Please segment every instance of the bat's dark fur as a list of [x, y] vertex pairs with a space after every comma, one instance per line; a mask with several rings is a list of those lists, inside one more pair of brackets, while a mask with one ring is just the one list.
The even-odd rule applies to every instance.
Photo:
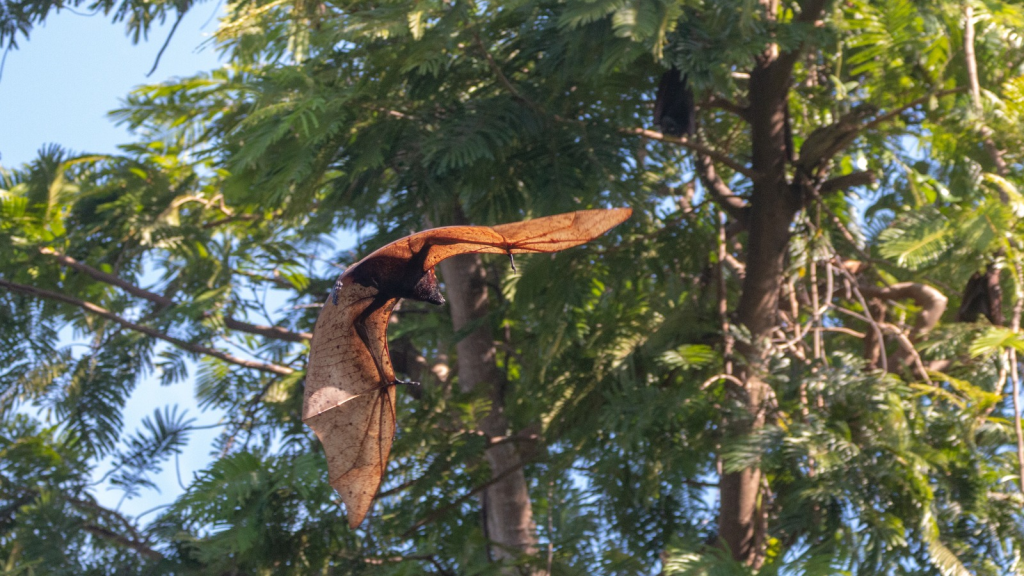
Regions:
[[664, 134], [678, 137], [685, 134], [692, 135], [695, 130], [695, 111], [694, 96], [687, 83], [687, 76], [681, 74], [677, 68], [673, 67], [662, 75], [658, 89], [654, 112], [654, 123], [659, 126]]

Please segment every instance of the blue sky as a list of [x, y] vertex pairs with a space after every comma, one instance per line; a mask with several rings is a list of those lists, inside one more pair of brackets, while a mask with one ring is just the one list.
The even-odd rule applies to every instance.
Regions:
[[211, 19], [219, 5], [210, 2], [199, 5], [184, 18], [162, 58], [158, 68], [151, 78], [146, 77], [170, 29], [170, 22], [151, 32], [148, 42], [133, 45], [125, 33], [124, 24], [116, 24], [103, 15], [83, 16], [63, 11], [32, 31], [29, 39], [19, 39], [20, 48], [8, 53], [0, 85], [0, 163], [9, 168], [31, 160], [43, 144], [56, 143], [78, 152], [111, 153], [130, 138], [125, 129], [115, 126], [107, 117], [107, 112], [118, 107], [121, 100], [134, 87], [218, 67], [217, 53], [212, 45], [204, 43], [216, 29], [217, 18]]
[[[33, 31], [29, 39], [19, 39], [20, 49], [9, 52], [0, 85], [0, 165], [10, 168], [32, 160], [43, 145], [54, 142], [79, 153], [116, 153], [118, 145], [131, 141], [131, 135], [122, 127], [116, 126], [107, 116], [134, 87], [215, 68], [219, 65], [217, 52], [208, 41], [219, 22], [214, 17], [220, 5], [209, 1], [190, 12], [179, 26], [154, 75], [146, 77], [170, 29], [170, 22], [152, 31], [148, 41], [133, 46], [122, 24], [115, 24], [102, 15], [87, 17], [64, 11]], [[174, 460], [165, 464], [163, 472], [154, 479], [159, 491], [146, 491], [138, 497], [120, 503], [121, 494], [102, 482], [92, 489], [101, 503], [133, 516], [172, 501], [182, 490], [177, 476], [187, 485], [195, 473], [211, 462], [211, 444], [220, 429], [214, 428], [194, 431], [176, 466]], [[222, 414], [198, 411], [192, 380], [161, 388], [156, 374], [140, 380], [124, 411], [124, 434], [135, 432], [143, 418], [170, 404], [186, 409], [200, 427], [218, 423]], [[74, 336], [67, 330], [63, 342], [71, 344]], [[338, 240], [351, 243], [353, 237], [342, 233]], [[141, 521], [151, 521], [157, 514], [147, 514]], [[97, 480], [105, 470], [102, 466], [96, 473]]]

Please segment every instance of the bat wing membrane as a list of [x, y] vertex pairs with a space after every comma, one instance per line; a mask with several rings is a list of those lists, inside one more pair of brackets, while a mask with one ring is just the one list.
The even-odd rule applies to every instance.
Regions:
[[403, 238], [381, 248], [350, 268], [342, 277], [334, 295], [324, 306], [317, 321], [310, 351], [302, 418], [315, 432], [325, 448], [331, 485], [337, 490], [346, 506], [349, 524], [354, 528], [362, 522], [380, 485], [396, 429], [394, 375], [387, 344], [386, 328], [397, 298], [385, 299], [376, 288], [346, 281], [352, 271], [367, 261], [378, 258], [407, 263], [418, 256], [423, 258], [423, 271], [429, 270], [445, 258], [466, 253], [494, 253], [503, 254], [553, 252], [580, 245], [597, 237], [629, 217], [632, 209], [587, 210], [496, 226], [454, 226], [429, 230]]
[[512, 254], [554, 252], [583, 244], [595, 238], [629, 218], [632, 208], [616, 208], [579, 211], [490, 227], [486, 226], [453, 226], [437, 228], [414, 234], [391, 243], [370, 254], [363, 261], [381, 257], [408, 261], [425, 248], [430, 249], [423, 263], [423, 270], [428, 270], [444, 259], [461, 254], [480, 253]]
[[560, 251], [583, 244], [601, 235], [630, 217], [633, 209], [627, 208], [579, 211], [495, 226], [491, 228], [505, 239], [512, 253], [531, 253]]
[[[380, 483], [395, 432], [393, 370], [387, 345], [386, 327], [397, 299], [381, 301], [375, 289], [352, 283], [339, 286], [336, 305], [331, 299], [325, 304], [317, 321], [307, 369], [303, 419], [314, 431], [324, 446], [331, 485], [337, 490], [346, 506], [350, 525], [354, 527], [360, 524], [368, 511]], [[357, 330], [357, 324], [365, 328], [366, 344]], [[380, 358], [380, 369], [375, 359]]]

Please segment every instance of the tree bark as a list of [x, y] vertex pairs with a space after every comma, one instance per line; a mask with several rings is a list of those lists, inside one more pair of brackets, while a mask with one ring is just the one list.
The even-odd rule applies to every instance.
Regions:
[[[535, 555], [537, 543], [527, 482], [522, 467], [522, 456], [513, 442], [493, 444], [485, 454], [491, 469], [492, 478], [498, 479], [483, 492], [482, 501], [485, 532], [492, 545], [491, 555], [497, 560], [514, 558], [520, 554]], [[492, 403], [491, 412], [478, 423], [479, 429], [491, 437], [507, 436], [509, 424], [504, 413], [504, 377], [496, 363], [496, 350], [491, 329], [485, 321], [457, 343], [457, 363], [459, 386], [463, 392], [487, 393]], [[478, 255], [466, 254], [447, 259], [439, 264], [444, 282], [454, 327], [457, 331], [485, 317], [489, 311], [485, 270]], [[535, 575], [545, 574], [543, 570], [532, 569], [529, 573]], [[522, 575], [522, 571], [509, 569], [509, 574]]]
[[[747, 436], [761, 428], [765, 422], [764, 404], [771, 392], [763, 378], [766, 347], [764, 343], [777, 323], [778, 300], [784, 274], [784, 261], [790, 235], [789, 227], [804, 199], [787, 180], [787, 110], [792, 68], [799, 55], [799, 49], [781, 53], [773, 43], [760, 55], [750, 75], [747, 118], [751, 128], [753, 186], [750, 201], [746, 272], [736, 313], [736, 321], [750, 332], [750, 341], [737, 344], [737, 351], [745, 357], [747, 363], [738, 375], [744, 383], [743, 389], [734, 393], [734, 400], [742, 404], [745, 413], [731, 415], [725, 425], [726, 438]], [[720, 485], [719, 537], [736, 560], [758, 568], [763, 562], [764, 524], [757, 521], [760, 510], [761, 469], [752, 467], [740, 471], [723, 473]], [[825, 0], [808, 0], [802, 4], [797, 21], [808, 23], [820, 18], [825, 6]], [[767, 20], [775, 20], [778, 8], [778, 0], [761, 0]]]
[[[761, 175], [754, 183], [750, 206], [745, 278], [736, 316], [737, 321], [749, 331], [751, 341], [738, 343], [737, 350], [748, 360], [739, 377], [746, 383], [738, 399], [748, 413], [732, 417], [727, 426], [727, 435], [735, 437], [749, 435], [764, 425], [763, 403], [767, 396], [767, 385], [761, 376], [765, 348], [763, 342], [777, 322], [778, 299], [784, 272], [784, 259], [789, 238], [789, 227], [798, 207], [786, 178], [785, 108], [789, 77], [788, 71], [781, 75], [773, 66], [758, 67], [751, 75], [751, 122], [754, 170]], [[752, 565], [758, 565], [763, 539], [757, 518], [761, 471], [755, 467], [724, 474], [721, 481], [719, 528], [721, 537], [736, 560]]]

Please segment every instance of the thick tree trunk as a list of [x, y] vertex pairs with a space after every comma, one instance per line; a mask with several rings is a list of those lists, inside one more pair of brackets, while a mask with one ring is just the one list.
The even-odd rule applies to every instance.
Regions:
[[[482, 499], [486, 535], [493, 544], [492, 553], [495, 559], [512, 558], [521, 553], [532, 554], [536, 552], [536, 538], [527, 483], [521, 466], [522, 458], [514, 443], [503, 443], [490, 447], [485, 454], [494, 477], [505, 475], [502, 479], [485, 490]], [[507, 419], [504, 414], [504, 376], [496, 365], [496, 350], [490, 326], [485, 322], [457, 343], [459, 388], [465, 392], [474, 391], [487, 392], [492, 402], [492, 411], [478, 423], [479, 429], [491, 437], [509, 435]], [[486, 316], [488, 311], [486, 272], [478, 255], [467, 254], [447, 259], [439, 264], [446, 290], [454, 327], [457, 331]], [[537, 576], [544, 571], [531, 571]]]
[[[744, 382], [743, 390], [735, 392], [735, 399], [745, 408], [744, 413], [732, 414], [726, 425], [725, 436], [734, 438], [751, 434], [765, 424], [765, 404], [772, 391], [764, 379], [765, 342], [777, 324], [778, 300], [784, 274], [784, 262], [789, 239], [789, 226], [804, 200], [795, 187], [789, 184], [786, 169], [790, 149], [788, 140], [788, 96], [793, 66], [800, 51], [780, 53], [777, 46], [771, 45], [762, 53], [750, 75], [747, 117], [751, 125], [752, 166], [755, 176], [750, 202], [746, 266], [742, 292], [736, 312], [736, 321], [750, 332], [751, 341], [737, 344], [737, 350], [747, 360], [738, 377]], [[762, 476], [759, 468], [754, 467], [723, 474], [720, 484], [719, 536], [736, 560], [757, 567], [763, 562], [764, 523], [759, 521]], [[825, 0], [808, 0], [802, 4], [798, 21], [809, 23], [821, 17]], [[767, 19], [774, 20], [778, 9], [778, 0], [761, 0]]]
[[[789, 226], [799, 205], [786, 179], [786, 97], [789, 80], [788, 71], [780, 76], [772, 66], [755, 68], [750, 80], [751, 106], [749, 110], [753, 145], [753, 168], [760, 175], [754, 183], [749, 221], [746, 269], [742, 292], [735, 319], [750, 332], [751, 342], [737, 344], [737, 349], [747, 360], [740, 377], [746, 385], [738, 398], [748, 413], [732, 416], [727, 428], [728, 436], [744, 436], [762, 427], [765, 421], [763, 407], [770, 391], [761, 374], [765, 347], [763, 343], [777, 323], [778, 300], [784, 272], [784, 260], [789, 238]], [[760, 563], [763, 539], [762, 524], [758, 522], [761, 473], [756, 467], [724, 474], [720, 484], [721, 506], [719, 520], [720, 535], [735, 559], [754, 566]]]

